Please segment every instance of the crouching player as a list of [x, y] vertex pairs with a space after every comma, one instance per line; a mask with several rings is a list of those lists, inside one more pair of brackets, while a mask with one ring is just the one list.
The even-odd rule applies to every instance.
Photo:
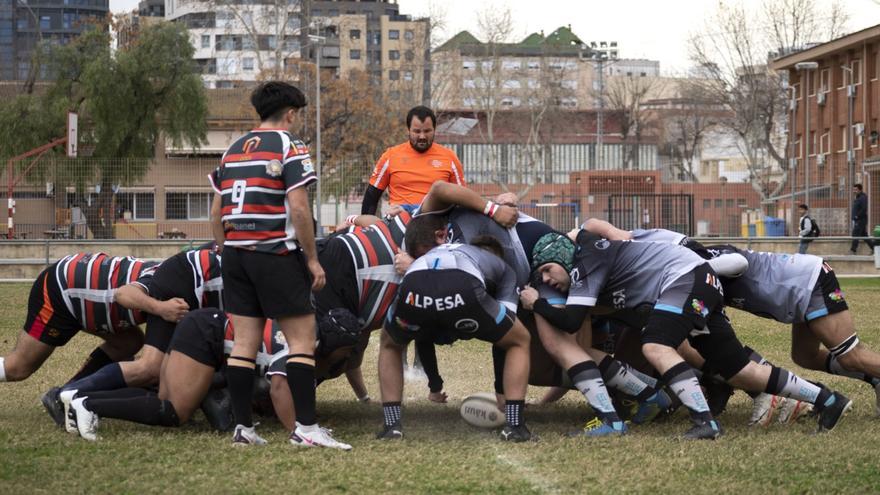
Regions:
[[381, 337], [379, 356], [379, 375], [385, 427], [377, 436], [381, 439], [403, 438], [401, 404], [403, 388], [403, 351], [408, 342], [428, 340], [436, 344], [450, 344], [457, 340], [475, 338], [492, 343], [508, 351], [504, 371], [504, 389], [507, 394], [506, 411], [507, 423], [500, 434], [503, 440], [521, 442], [529, 440], [531, 436], [522, 416], [529, 372], [529, 332], [516, 318], [516, 283], [514, 271], [501, 259], [502, 248], [493, 237], [472, 239], [472, 245], [450, 244], [438, 246], [414, 262], [407, 271], [400, 286], [397, 298], [387, 317]]

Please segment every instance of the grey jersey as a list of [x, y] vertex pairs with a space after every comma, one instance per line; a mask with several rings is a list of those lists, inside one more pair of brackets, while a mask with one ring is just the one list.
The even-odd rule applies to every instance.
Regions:
[[648, 242], [612, 241], [581, 231], [577, 238], [578, 249], [571, 274], [571, 284], [566, 305], [591, 306], [602, 306], [617, 309], [632, 308], [656, 302], [662, 292], [677, 279], [705, 263], [701, 257], [688, 249], [678, 245]]
[[461, 270], [479, 279], [487, 289], [487, 292], [493, 292], [490, 288], [495, 288], [494, 293], [495, 299], [515, 314], [518, 298], [515, 273], [502, 259], [481, 248], [464, 244], [444, 244], [433, 249], [412, 263], [405, 276], [413, 272], [429, 270]]
[[724, 290], [725, 304], [765, 318], [770, 318], [783, 323], [804, 322], [806, 310], [823, 265], [823, 258], [806, 254], [781, 254], [741, 250], [733, 246], [708, 246], [706, 250], [712, 258], [723, 254], [736, 253], [742, 255], [749, 261], [748, 269], [738, 278], [722, 278]]
[[676, 232], [664, 229], [635, 229], [631, 231], [633, 241], [646, 242], [656, 242], [683, 245], [688, 241], [688, 237], [686, 235]]

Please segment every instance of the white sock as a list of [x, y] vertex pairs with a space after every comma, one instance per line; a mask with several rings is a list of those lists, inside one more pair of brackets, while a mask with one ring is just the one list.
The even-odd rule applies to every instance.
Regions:
[[312, 425], [303, 425], [298, 422], [296, 422], [296, 427], [302, 431], [305, 432], [309, 433], [317, 431], [319, 427], [317, 423], [316, 423]]
[[0, 357], [0, 382], [5, 382], [6, 380], [5, 366], [4, 363], [5, 359], [2, 357]]

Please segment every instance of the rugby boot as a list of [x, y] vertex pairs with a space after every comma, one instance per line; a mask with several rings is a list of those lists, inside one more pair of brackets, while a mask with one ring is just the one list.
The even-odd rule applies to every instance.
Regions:
[[317, 424], [309, 426], [304, 426], [297, 423], [296, 427], [289, 437], [289, 442], [294, 445], [305, 447], [321, 447], [330, 448], [348, 451], [352, 449], [351, 445], [339, 441], [333, 438], [332, 434], [332, 430], [321, 427]]
[[532, 439], [531, 433], [524, 423], [517, 426], [505, 425], [503, 429], [501, 430], [500, 435], [501, 440], [517, 443], [528, 441]]
[[236, 425], [233, 438], [233, 446], [265, 445], [269, 443], [257, 434], [254, 427], [246, 427], [242, 425]]
[[46, 392], [41, 398], [41, 402], [45, 409], [57, 426], [61, 427], [64, 426], [64, 406], [59, 397], [61, 389], [58, 387], [53, 387]]
[[568, 436], [573, 437], [585, 436], [590, 437], [600, 437], [616, 435], [619, 436], [627, 433], [627, 429], [626, 424], [622, 421], [607, 421], [603, 420], [598, 417], [595, 417], [589, 421], [581, 429], [569, 433]]
[[845, 414], [852, 406], [852, 401], [848, 398], [838, 392], [833, 392], [832, 396], [826, 400], [818, 414], [818, 423], [819, 425], [818, 432], [830, 432], [835, 428]]
[[694, 426], [683, 435], [684, 439], [692, 440], [699, 439], [705, 439], [714, 440], [723, 434], [720, 423], [718, 421], [713, 419], [714, 420], [702, 421], [694, 421]]
[[376, 438], [382, 440], [398, 440], [404, 438], [404, 434], [402, 428], [401, 422], [396, 422], [392, 425], [384, 425], [382, 430], [376, 435]]
[[639, 403], [636, 412], [632, 415], [631, 420], [634, 424], [642, 424], [650, 422], [662, 412], [668, 410], [671, 406], [672, 402], [668, 395], [663, 390], [658, 390], [654, 395]]

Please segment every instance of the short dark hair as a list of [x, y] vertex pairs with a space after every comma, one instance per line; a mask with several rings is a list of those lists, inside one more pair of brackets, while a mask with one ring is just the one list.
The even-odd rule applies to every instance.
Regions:
[[864, 191], [863, 190], [863, 185], [860, 183], [855, 183], [853, 187], [857, 189], [860, 192]]
[[431, 249], [437, 245], [435, 237], [435, 232], [446, 227], [448, 220], [447, 215], [433, 214], [427, 214], [413, 217], [407, 225], [404, 241], [407, 253], [416, 259], [418, 251], [426, 248]]
[[426, 118], [430, 118], [434, 127], [436, 127], [437, 123], [436, 115], [432, 109], [426, 106], [420, 106], [422, 105], [411, 108], [407, 114], [406, 119], [406, 125], [408, 130], [414, 117], [416, 117], [421, 121], [425, 121]]
[[496, 237], [489, 235], [478, 235], [471, 239], [470, 244], [490, 252], [499, 258], [503, 258], [504, 252], [503, 248], [500, 242]]
[[291, 108], [298, 109], [307, 106], [307, 101], [305, 96], [298, 88], [285, 82], [279, 81], [268, 81], [256, 87], [251, 95], [251, 103], [259, 115], [261, 121], [276, 120], [285, 112]]
[[809, 207], [805, 204], [801, 203], [803, 204], [798, 205], [798, 208], [806, 210], [809, 210]]

